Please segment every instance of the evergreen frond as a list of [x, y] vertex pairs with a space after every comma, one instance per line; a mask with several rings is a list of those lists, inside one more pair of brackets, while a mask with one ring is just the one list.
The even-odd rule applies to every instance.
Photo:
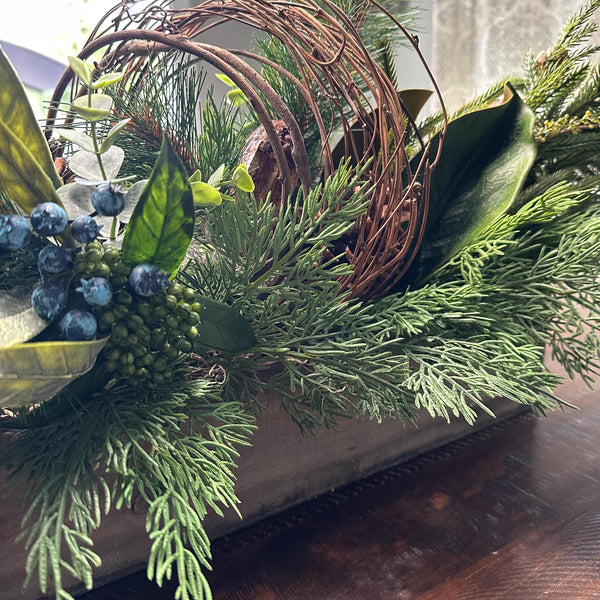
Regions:
[[[556, 42], [550, 50], [540, 53], [536, 58], [532, 52], [527, 56], [524, 66], [524, 100], [542, 122], [560, 117], [572, 105], [586, 81], [590, 81], [591, 67], [588, 59], [599, 51], [598, 47], [586, 44], [598, 25], [591, 19], [600, 6], [599, 0], [590, 0], [585, 6], [568, 20]], [[587, 108], [587, 104], [578, 102], [577, 111]]]

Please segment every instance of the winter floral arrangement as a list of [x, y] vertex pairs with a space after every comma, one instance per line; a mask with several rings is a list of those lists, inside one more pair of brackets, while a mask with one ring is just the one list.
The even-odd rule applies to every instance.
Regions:
[[[266, 390], [275, 391], [292, 420], [304, 431], [355, 415], [413, 420], [419, 408], [446, 420], [453, 414], [473, 423], [489, 398], [503, 396], [542, 413], [563, 403], [552, 391], [561, 379], [543, 366], [546, 348], [570, 375], [592, 380], [599, 368], [600, 268], [600, 73], [589, 40], [600, 1], [593, 0], [569, 21], [554, 47], [526, 59], [522, 79], [501, 82], [450, 118], [443, 112], [418, 123], [418, 111], [429, 94], [399, 89], [391, 52], [403, 34], [419, 53], [417, 39], [406, 31], [388, 4], [361, 0], [301, 0], [290, 5], [260, 0], [206, 1], [189, 10], [173, 10], [164, 2], [133, 12], [134, 3], [122, 3], [106, 16], [60, 82], [43, 131], [35, 120], [19, 79], [5, 56], [0, 54], [0, 290], [1, 461], [15, 490], [25, 491], [22, 536], [27, 545], [26, 580], [37, 579], [41, 590], [69, 600], [66, 575], [93, 587], [93, 570], [102, 560], [93, 548], [93, 535], [106, 513], [130, 507], [137, 494], [147, 503], [148, 575], [159, 584], [177, 574], [179, 598], [209, 599], [210, 543], [202, 524], [207, 512], [235, 506], [234, 473], [238, 446], [250, 443]], [[260, 30], [255, 50], [229, 51], [192, 40], [232, 19]], [[202, 64], [215, 66], [228, 94], [218, 100]]]

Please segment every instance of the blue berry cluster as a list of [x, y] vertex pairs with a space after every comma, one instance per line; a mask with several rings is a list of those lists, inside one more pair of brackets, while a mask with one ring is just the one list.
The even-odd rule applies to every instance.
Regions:
[[[70, 248], [48, 240], [36, 256], [41, 282], [32, 293], [31, 304], [39, 316], [51, 323], [61, 339], [72, 341], [92, 340], [97, 334], [110, 337], [102, 353], [104, 368], [116, 378], [126, 378], [129, 382], [154, 388], [171, 379], [174, 366], [183, 353], [190, 352], [197, 334], [201, 307], [194, 290], [170, 281], [170, 274], [151, 264], [140, 264], [132, 267], [122, 262], [120, 252], [114, 245], [98, 240], [100, 228], [92, 216], [79, 216], [70, 223], [63, 208], [48, 201], [35, 207], [29, 218], [16, 215], [0, 215], [0, 245], [12, 250], [27, 247], [34, 235], [49, 238], [60, 236], [68, 229], [79, 247]], [[121, 187], [105, 182], [97, 186], [91, 200], [98, 214], [114, 217], [124, 209], [125, 197]]]

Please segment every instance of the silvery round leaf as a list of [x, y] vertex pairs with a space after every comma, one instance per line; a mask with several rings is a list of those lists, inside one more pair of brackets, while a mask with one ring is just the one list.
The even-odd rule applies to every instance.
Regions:
[[63, 204], [68, 216], [72, 220], [79, 216], [87, 215], [91, 214], [94, 210], [91, 200], [92, 193], [94, 188], [76, 183], [69, 183], [57, 189], [57, 193]]
[[148, 180], [146, 179], [135, 183], [128, 190], [126, 194], [126, 200], [124, 209], [117, 217], [124, 223], [128, 222], [146, 185]]
[[70, 169], [77, 175], [91, 181], [111, 180], [116, 178], [123, 162], [125, 153], [122, 148], [113, 145], [104, 153], [100, 156], [104, 167], [106, 177], [103, 176], [99, 166], [97, 156], [93, 153], [81, 150], [73, 154], [69, 162]]

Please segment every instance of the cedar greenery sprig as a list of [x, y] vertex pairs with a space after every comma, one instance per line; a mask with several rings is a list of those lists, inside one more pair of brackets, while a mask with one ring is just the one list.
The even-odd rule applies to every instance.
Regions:
[[23, 481], [29, 507], [23, 519], [23, 534], [29, 553], [27, 564], [28, 580], [36, 575], [43, 593], [54, 587], [56, 598], [72, 600], [72, 595], [66, 590], [65, 573], [83, 581], [89, 590], [92, 586], [92, 569], [100, 565], [100, 558], [93, 549], [93, 533], [110, 510], [130, 508], [137, 492], [149, 503], [147, 529], [152, 542], [148, 574], [159, 583], [172, 577], [173, 565], [177, 566], [182, 598], [210, 598], [202, 573], [210, 556], [209, 542], [202, 523], [209, 507], [221, 514], [221, 508], [238, 504], [233, 489], [233, 472], [238, 445], [246, 443], [254, 427], [240, 402], [222, 403], [214, 385], [202, 379], [180, 385], [177, 394], [165, 387], [143, 403], [132, 388], [103, 390], [80, 410], [14, 436], [2, 456], [3, 465], [12, 468], [11, 482]]

